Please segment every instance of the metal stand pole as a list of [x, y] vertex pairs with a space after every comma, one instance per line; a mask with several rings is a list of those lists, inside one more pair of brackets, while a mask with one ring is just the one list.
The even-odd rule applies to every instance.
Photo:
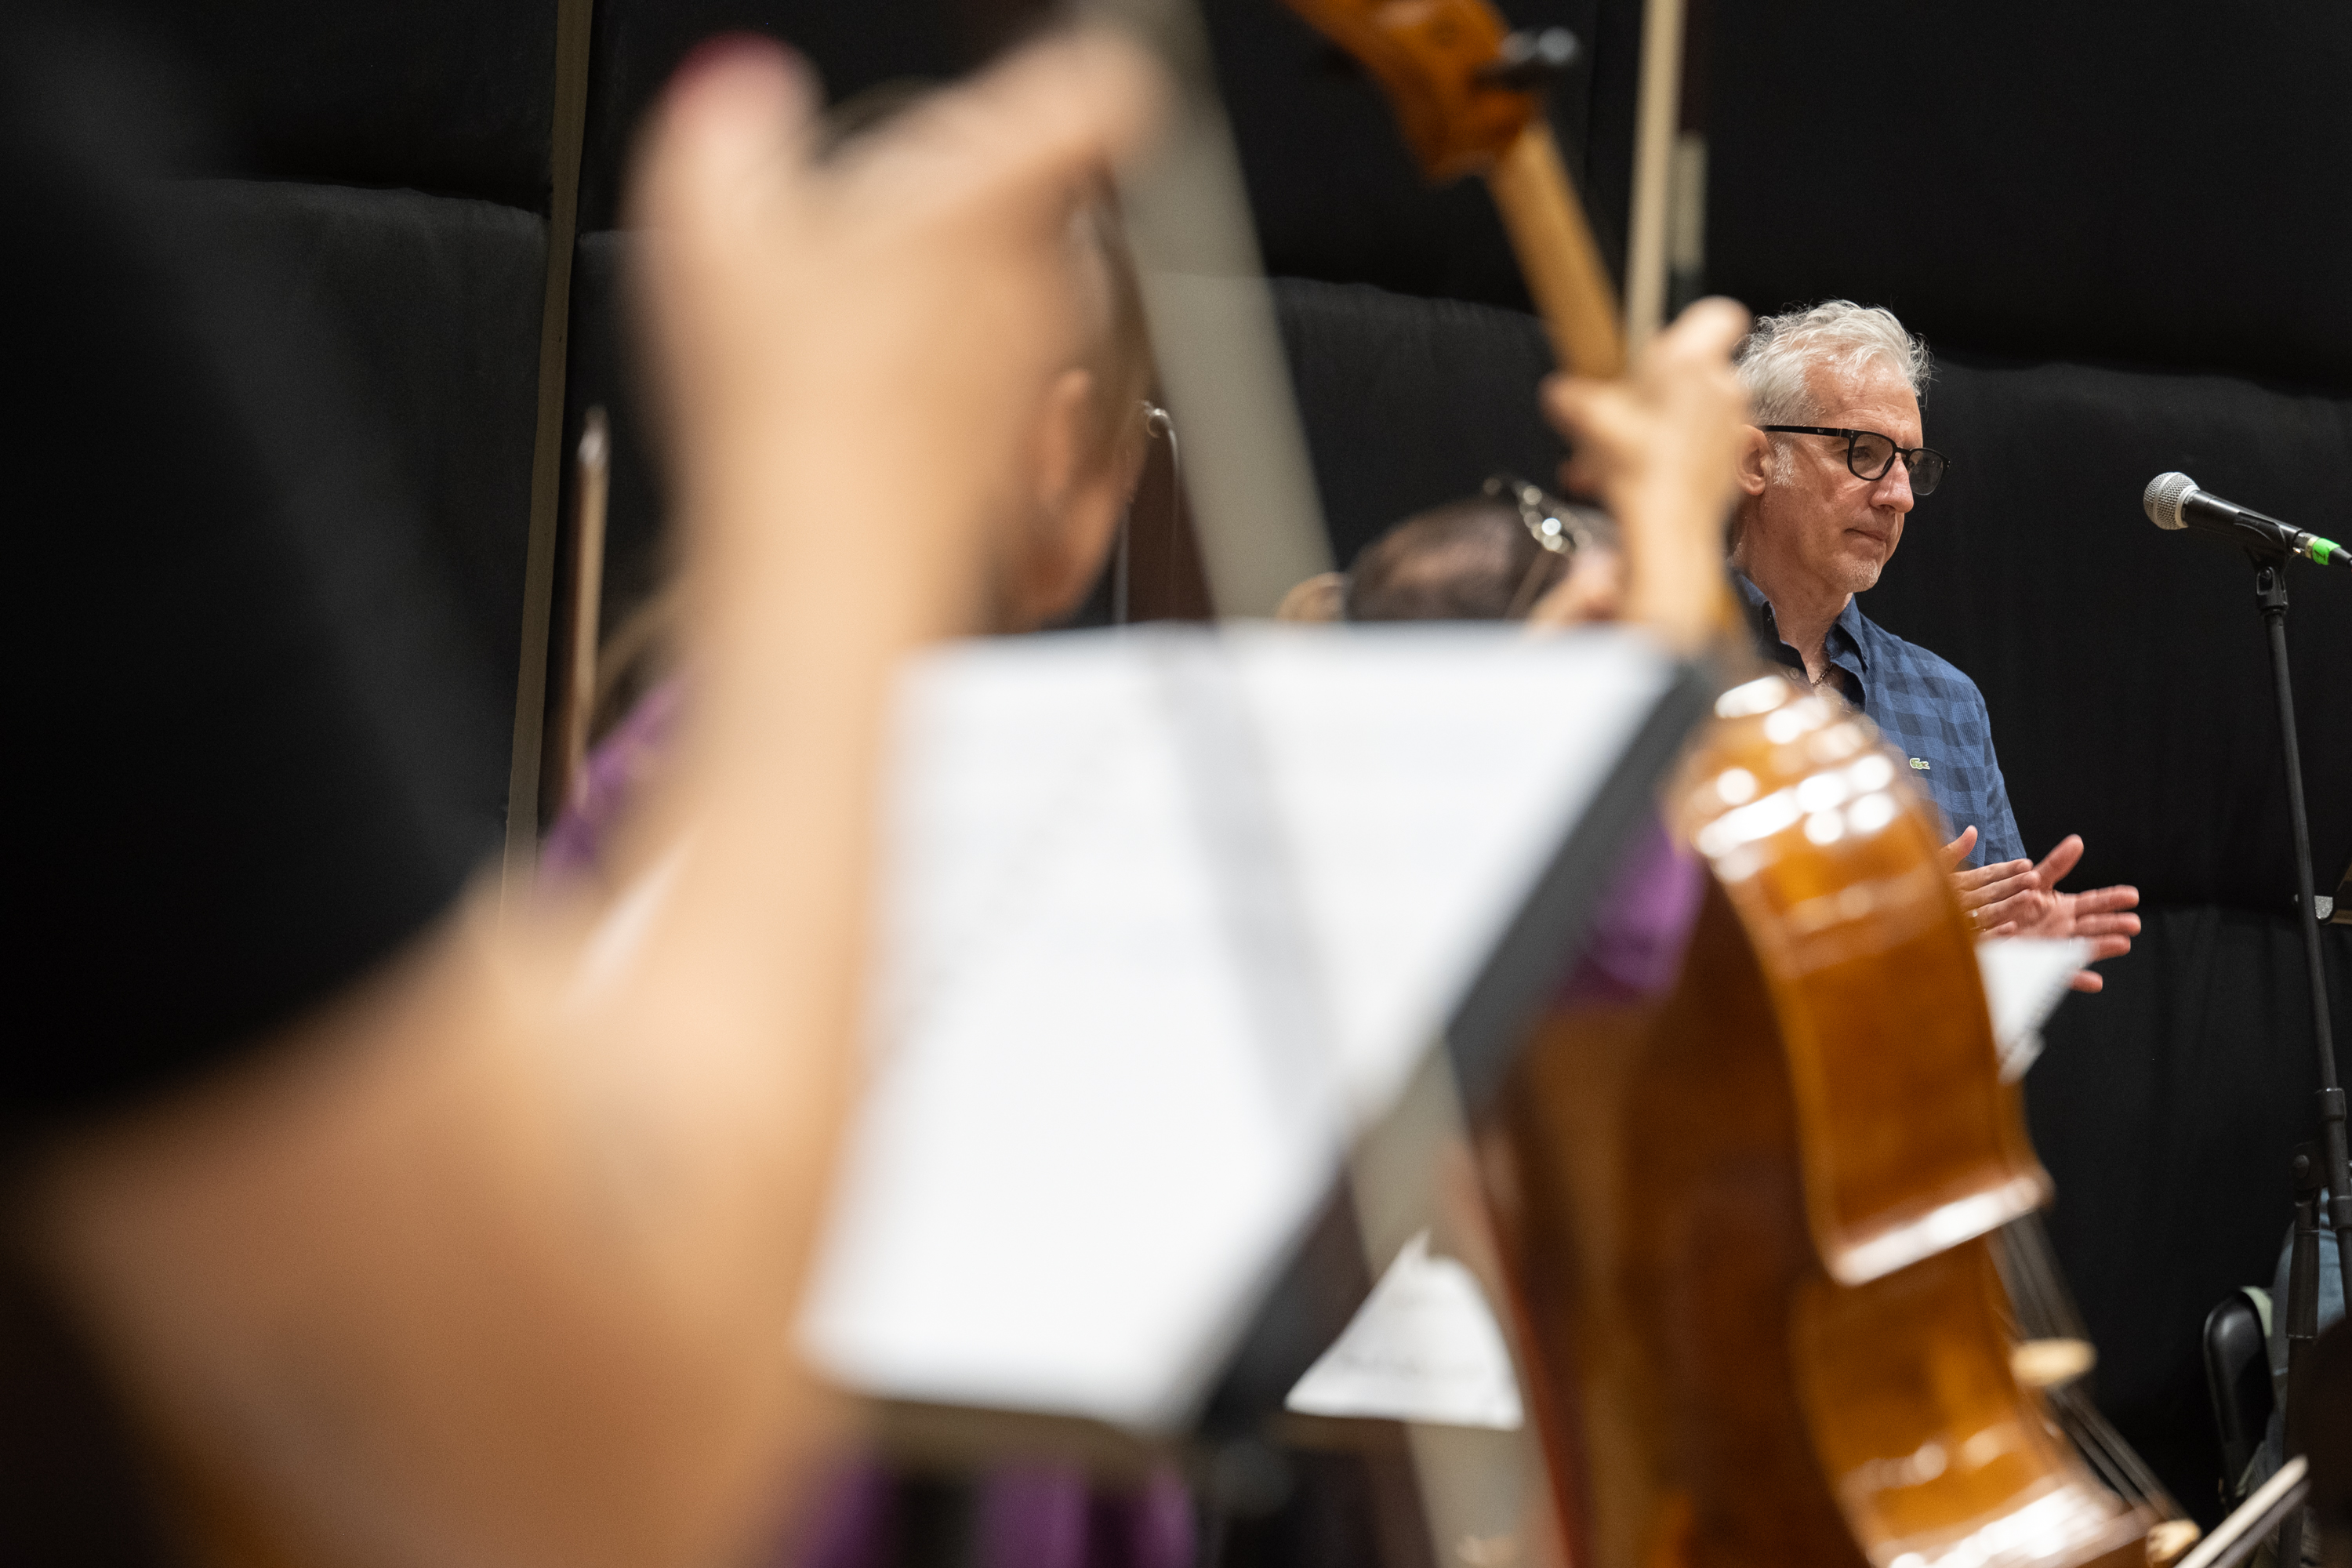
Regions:
[[[2256, 596], [2266, 626], [2284, 758], [2299, 899], [2297, 918], [2305, 954], [2320, 1080], [2320, 1173], [2328, 1190], [2331, 1226], [2337, 1236], [2339, 1268], [2345, 1279], [2347, 1300], [2352, 1300], [2352, 1159], [2347, 1158], [2346, 1095], [2337, 1079], [2320, 942], [2307, 820], [2300, 766], [2285, 637], [2287, 597], [2281, 556], [2251, 555], [2256, 568]], [[2310, 1271], [2311, 1289], [2316, 1290], [2316, 1269]]]
[[[2289, 1360], [2286, 1408], [2299, 1408], [2306, 1394], [2310, 1353], [2318, 1333], [2319, 1209], [2322, 1177], [2313, 1157], [2314, 1145], [2305, 1145], [2294, 1157], [2295, 1215], [2290, 1257], [2284, 1332]], [[2281, 1522], [2276, 1561], [2283, 1568], [2301, 1568], [2303, 1534], [2309, 1517], [2305, 1507], [2291, 1510]]]

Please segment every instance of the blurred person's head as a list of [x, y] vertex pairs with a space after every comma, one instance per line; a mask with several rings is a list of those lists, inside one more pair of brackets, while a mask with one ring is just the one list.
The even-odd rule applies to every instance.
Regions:
[[[1557, 620], [1564, 595], [1588, 604], [1583, 618], [1612, 605], [1622, 589], [1622, 569], [1614, 525], [1603, 512], [1565, 502], [1524, 481], [1498, 476], [1477, 496], [1442, 504], [1402, 520], [1362, 550], [1345, 576], [1311, 580], [1293, 591], [1293, 618], [1369, 622], [1423, 620]], [[1336, 608], [1336, 614], [1308, 613], [1323, 605]]]

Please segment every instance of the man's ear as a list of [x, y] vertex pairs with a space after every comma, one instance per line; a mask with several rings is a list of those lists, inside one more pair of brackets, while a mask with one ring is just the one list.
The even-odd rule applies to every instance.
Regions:
[[1761, 496], [1769, 484], [1773, 458], [1769, 435], [1751, 425], [1745, 428], [1738, 458], [1738, 477], [1741, 490], [1749, 497]]

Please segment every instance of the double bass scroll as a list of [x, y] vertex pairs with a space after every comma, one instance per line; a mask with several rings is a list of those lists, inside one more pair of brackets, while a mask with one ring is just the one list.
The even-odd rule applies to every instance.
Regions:
[[1609, 275], [1570, 182], [1537, 92], [1517, 82], [1506, 47], [1510, 35], [1484, 0], [1430, 4], [1421, 0], [1286, 0], [1293, 9], [1361, 63], [1385, 89], [1417, 162], [1433, 183], [1475, 174], [1486, 177], [1562, 366], [1581, 374], [1607, 378], [1621, 374], [1626, 363], [1625, 339]]

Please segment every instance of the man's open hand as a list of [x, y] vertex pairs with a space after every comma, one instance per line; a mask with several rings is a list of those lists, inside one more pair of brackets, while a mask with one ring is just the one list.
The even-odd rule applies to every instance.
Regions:
[[[2063, 838], [2038, 866], [2020, 859], [1972, 869], [1961, 869], [1966, 856], [1976, 841], [1977, 830], [1971, 826], [1944, 848], [1947, 868], [1972, 926], [1980, 936], [2027, 936], [2056, 939], [2083, 938], [2091, 941], [2093, 962], [2122, 955], [2140, 931], [2137, 888], [2117, 886], [2063, 894], [2055, 889], [2079, 861], [2084, 846], [2078, 834]], [[2075, 990], [2094, 993], [2103, 989], [2103, 978], [2087, 968], [2078, 971], [2071, 983]]]
[[1993, 863], [1979, 868], [1966, 868], [1964, 859], [1978, 839], [1978, 828], [1969, 826], [1941, 851], [1963, 910], [1970, 917], [1971, 928], [1982, 933], [1987, 928], [1978, 912], [2033, 888], [2032, 861], [2022, 859]]

